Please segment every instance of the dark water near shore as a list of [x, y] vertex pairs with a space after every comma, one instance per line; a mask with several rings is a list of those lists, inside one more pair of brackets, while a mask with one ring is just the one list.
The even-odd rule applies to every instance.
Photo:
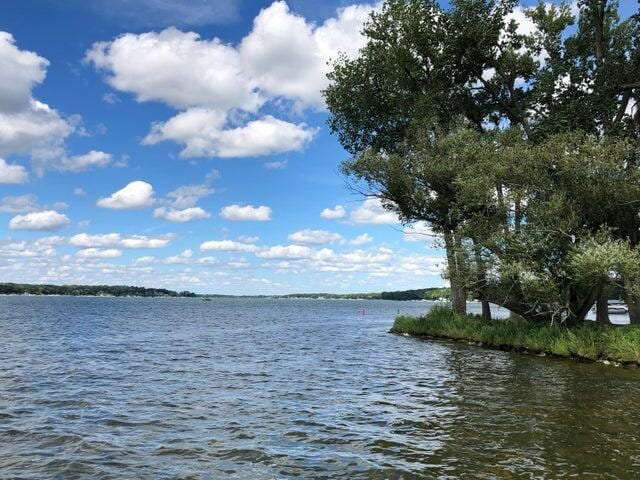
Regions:
[[498, 352], [465, 345], [418, 340], [386, 333], [397, 311], [416, 315], [429, 305], [421, 302], [356, 301], [143, 299], [0, 297], [0, 478], [107, 479], [111, 478], [178, 479], [370, 478], [375, 479], [453, 478], [638, 478], [640, 474], [640, 370]]

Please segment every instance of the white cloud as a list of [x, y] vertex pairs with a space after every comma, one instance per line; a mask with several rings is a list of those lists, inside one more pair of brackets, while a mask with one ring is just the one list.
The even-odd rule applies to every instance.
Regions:
[[247, 244], [253, 244], [257, 243], [260, 239], [260, 237], [256, 236], [241, 236], [237, 239], [242, 243]]
[[25, 213], [40, 209], [38, 202], [37, 196], [30, 194], [26, 194], [24, 195], [3, 197], [0, 203], [0, 212], [15, 213]]
[[242, 41], [239, 49], [243, 66], [269, 96], [281, 96], [319, 108], [325, 106], [320, 92], [327, 84], [326, 75], [331, 67], [327, 63], [336, 58], [340, 52], [350, 57], [354, 57], [367, 40], [359, 33], [373, 8], [368, 5], [355, 5], [339, 9], [336, 17], [328, 19], [319, 27], [290, 11], [286, 1], [277, 1], [262, 10], [254, 20], [253, 30]]
[[7, 156], [14, 154], [26, 154], [31, 155], [36, 171], [41, 174], [48, 167], [49, 163], [57, 161], [65, 155], [64, 139], [74, 131], [74, 126], [61, 118], [57, 112], [46, 104], [32, 99], [28, 108], [21, 111], [8, 113], [0, 111], [0, 155]]
[[134, 264], [139, 265], [148, 265], [154, 262], [155, 262], [156, 258], [152, 256], [144, 256], [137, 258], [134, 262]]
[[120, 190], [115, 192], [108, 197], [99, 199], [97, 205], [102, 208], [119, 209], [133, 209], [144, 208], [152, 205], [155, 201], [153, 187], [148, 183], [141, 181], [133, 181]]
[[182, 264], [186, 263], [191, 259], [193, 255], [193, 250], [187, 249], [178, 255], [167, 257], [164, 262], [167, 264]]
[[158, 100], [180, 109], [195, 107], [208, 107], [224, 111], [239, 108], [253, 113], [264, 101], [256, 90], [255, 82], [243, 72], [236, 48], [223, 43], [219, 39], [205, 40], [193, 32], [183, 32], [174, 28], [168, 28], [158, 33], [151, 32], [138, 35], [129, 33], [120, 36], [111, 42], [98, 42], [86, 53], [86, 60], [94, 64], [98, 69], [107, 73], [107, 81], [114, 89], [134, 93], [138, 101]]
[[86, 59], [107, 74], [107, 82], [115, 89], [133, 93], [139, 101], [159, 100], [180, 109], [195, 107], [206, 107], [224, 111], [235, 109], [255, 112], [267, 99], [280, 96], [320, 108], [324, 106], [321, 91], [327, 84], [326, 75], [331, 67], [327, 64], [341, 53], [353, 58], [366, 41], [360, 32], [373, 7], [369, 5], [354, 5], [339, 9], [335, 17], [328, 19], [319, 26], [291, 12], [285, 1], [278, 1], [261, 10], [254, 20], [251, 32], [235, 47], [216, 39], [204, 39], [194, 32], [184, 32], [172, 27], [158, 33], [124, 34], [110, 42], [98, 42], [86, 53]]
[[[8, 164], [4, 159], [0, 158], [0, 184], [18, 184], [25, 183], [28, 179], [28, 174], [26, 170], [23, 166], [15, 164]], [[1, 88], [1, 80], [0, 82], [0, 90]]]
[[113, 105], [121, 102], [120, 98], [113, 92], [108, 92], [103, 95], [102, 98], [104, 102]]
[[154, 210], [154, 217], [164, 219], [172, 222], [183, 223], [197, 220], [208, 219], [211, 215], [203, 209], [199, 207], [192, 207], [180, 210], [172, 208], [161, 207]]
[[381, 201], [376, 198], [368, 198], [355, 210], [351, 212], [350, 219], [353, 223], [362, 224], [394, 224], [401, 223], [395, 213], [387, 210], [383, 207]]
[[269, 221], [272, 217], [272, 208], [265, 206], [261, 206], [255, 207], [251, 205], [241, 206], [242, 205], [233, 204], [222, 208], [220, 212], [220, 216], [228, 220], [237, 221]]
[[101, 151], [92, 150], [86, 154], [66, 157], [62, 158], [57, 168], [58, 169], [64, 171], [77, 172], [84, 171], [92, 167], [106, 167], [112, 160], [112, 155]]
[[100, 247], [112, 247], [136, 249], [137, 248], [161, 248], [167, 246], [171, 240], [172, 236], [151, 237], [140, 235], [134, 235], [124, 236], [118, 233], [100, 234], [93, 235], [83, 233], [72, 236], [69, 240], [69, 244], [79, 247], [91, 248]]
[[118, 249], [107, 249], [89, 248], [84, 249], [80, 250], [75, 255], [82, 258], [114, 258], [122, 256], [122, 251]]
[[286, 246], [276, 245], [256, 252], [255, 255], [260, 258], [271, 259], [299, 259], [308, 258], [312, 256], [314, 252], [311, 248], [299, 245], [290, 245]]
[[59, 210], [69, 207], [65, 202], [56, 202], [50, 205], [45, 206], [38, 204], [38, 197], [33, 194], [25, 194], [23, 195], [3, 197], [0, 201], [0, 212], [15, 213], [26, 213], [44, 210]]
[[28, 108], [31, 98], [31, 92], [33, 88], [44, 80], [49, 62], [45, 59], [32, 52], [20, 50], [15, 46], [15, 41], [12, 35], [7, 32], [0, 32], [0, 61], [3, 67], [0, 71], [0, 111], [7, 112], [17, 112]]
[[133, 235], [122, 238], [120, 245], [125, 248], [137, 249], [138, 248], [160, 248], [164, 247], [169, 244], [173, 237], [170, 235], [166, 235], [162, 237], [149, 237], [142, 235]]
[[76, 187], [73, 191], [73, 195], [78, 196], [84, 196], [86, 195], [86, 191], [80, 187]]
[[372, 242], [373, 241], [373, 237], [366, 233], [360, 235], [349, 241], [350, 245], [355, 245], [357, 246]]
[[223, 112], [204, 108], [192, 108], [175, 116], [163, 123], [153, 124], [151, 131], [144, 140], [144, 144], [151, 145], [167, 140], [172, 140], [186, 147], [179, 153], [182, 158], [201, 157], [215, 157], [230, 158], [268, 155], [300, 150], [315, 136], [317, 129], [309, 127], [304, 123], [296, 124], [277, 119], [269, 115], [249, 122], [243, 126], [232, 128], [225, 128], [227, 117]]
[[241, 269], [248, 268], [252, 265], [243, 257], [239, 257], [241, 258], [233, 258], [228, 261], [223, 265], [226, 267], [236, 269]]
[[[66, 155], [64, 140], [79, 127], [80, 117], [74, 116], [63, 119], [56, 110], [32, 97], [32, 89], [44, 80], [49, 62], [35, 53], [19, 49], [15, 44], [15, 39], [10, 33], [0, 31], [0, 63], [2, 67], [0, 74], [0, 156], [6, 157], [16, 154], [30, 155], [36, 172], [41, 175], [51, 162], [55, 163]], [[21, 178], [19, 172], [13, 172]]]
[[205, 251], [237, 252], [254, 252], [258, 249], [256, 246], [250, 243], [243, 242], [239, 242], [228, 240], [214, 240], [212, 241], [207, 241], [201, 244], [200, 250]]
[[333, 209], [327, 208], [323, 209], [319, 216], [325, 219], [340, 219], [346, 217], [346, 211], [342, 205], [336, 205]]
[[47, 211], [34, 212], [23, 215], [18, 215], [11, 219], [9, 223], [9, 228], [13, 230], [52, 230], [60, 228], [69, 224], [70, 222], [69, 218], [65, 215], [53, 210], [45, 210]]
[[104, 73], [107, 81], [115, 90], [133, 93], [138, 101], [160, 101], [182, 111], [167, 121], [155, 123], [143, 142], [149, 146], [168, 139], [184, 146], [181, 157], [238, 157], [268, 155], [300, 150], [313, 139], [317, 131], [303, 123], [295, 124], [266, 115], [259, 115], [260, 109], [268, 102], [282, 104], [282, 100], [293, 102], [297, 108], [311, 107], [324, 109], [321, 91], [327, 84], [328, 63], [342, 52], [352, 58], [366, 42], [360, 31], [374, 6], [355, 5], [339, 9], [335, 16], [318, 26], [291, 12], [285, 1], [277, 1], [262, 10], [254, 20], [253, 28], [237, 45], [227, 44], [217, 38], [207, 39], [193, 32], [184, 32], [172, 27], [159, 32], [127, 33], [107, 42], [97, 42], [86, 52], [85, 60]]
[[171, 201], [173, 207], [177, 209], [182, 209], [192, 207], [201, 199], [214, 193], [214, 189], [205, 184], [191, 185], [187, 185], [179, 187], [167, 194], [167, 196]]
[[52, 236], [50, 237], [43, 237], [31, 242], [22, 241], [20, 242], [16, 242], [0, 243], [0, 256], [11, 258], [39, 258], [52, 257], [56, 255], [56, 251], [54, 247], [60, 244], [64, 237]]
[[301, 245], [317, 245], [342, 242], [345, 239], [339, 234], [323, 230], [316, 230], [307, 229], [295, 232], [289, 235], [288, 239], [291, 243]]
[[341, 261], [352, 264], [368, 264], [386, 262], [393, 258], [393, 251], [390, 249], [381, 247], [374, 251], [356, 250], [338, 255]]
[[272, 170], [280, 170], [286, 168], [288, 163], [287, 160], [282, 160], [284, 161], [279, 161], [265, 162], [263, 165], [265, 169]]

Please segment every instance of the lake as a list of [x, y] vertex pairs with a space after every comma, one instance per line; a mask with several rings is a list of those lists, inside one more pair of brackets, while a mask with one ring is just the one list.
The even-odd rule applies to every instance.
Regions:
[[637, 478], [640, 474], [640, 410], [640, 370], [488, 350], [471, 345], [414, 339], [387, 333], [396, 313], [419, 314], [431, 305], [425, 302], [240, 299], [184, 299], [25, 297], [0, 297], [0, 478], [56, 479], [251, 479], [302, 478], [311, 479], [526, 478]]

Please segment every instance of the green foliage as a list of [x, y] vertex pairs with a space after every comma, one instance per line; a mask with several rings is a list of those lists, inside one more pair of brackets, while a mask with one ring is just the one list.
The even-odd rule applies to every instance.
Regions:
[[[510, 16], [518, 0], [457, 0], [444, 7], [434, 0], [388, 0], [363, 29], [368, 42], [356, 59], [338, 58], [324, 94], [331, 114], [329, 125], [353, 158], [343, 163], [343, 171], [353, 182], [355, 190], [378, 197], [405, 222], [424, 221], [444, 235], [453, 299], [460, 299], [465, 288], [481, 299], [491, 299], [528, 318], [548, 320], [560, 318], [579, 323], [597, 295], [621, 276], [629, 293], [640, 283], [630, 252], [623, 268], [617, 255], [640, 246], [640, 109], [628, 107], [640, 104], [640, 14], [621, 21], [616, 0], [579, 0], [580, 17], [574, 17], [570, 7], [542, 2], [525, 12], [537, 28], [521, 34]], [[598, 246], [584, 244], [606, 231]]]
[[465, 316], [457, 315], [442, 307], [435, 307], [424, 317], [397, 317], [391, 332], [477, 342], [487, 346], [503, 349], [523, 350], [535, 353], [545, 353], [565, 357], [572, 357], [590, 360], [605, 360], [630, 363], [640, 363], [640, 326], [621, 326], [613, 328], [603, 328], [590, 323], [577, 328], [568, 328], [560, 324], [546, 325], [538, 323], [512, 319], [485, 321], [476, 316], [470, 315]]
[[165, 289], [150, 288], [131, 286], [84, 285], [40, 285], [5, 283], [0, 283], [0, 294], [6, 295], [15, 294], [20, 295], [24, 294], [33, 295], [53, 295], [76, 296], [109, 296], [124, 297], [128, 296], [143, 297], [194, 297], [197, 295], [187, 291], [177, 292]]

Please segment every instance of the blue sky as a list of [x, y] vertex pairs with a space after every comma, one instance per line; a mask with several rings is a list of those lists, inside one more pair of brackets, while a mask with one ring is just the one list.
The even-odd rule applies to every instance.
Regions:
[[202, 292], [244, 294], [379, 291], [442, 285], [442, 253], [424, 225], [403, 228], [393, 215], [349, 192], [337, 166], [347, 155], [326, 127], [326, 114], [319, 91], [325, 84], [326, 62], [341, 50], [352, 56], [363, 42], [357, 31], [373, 5], [303, 0], [268, 2], [229, 0], [174, 1], [152, 0], [68, 0], [4, 0], [0, 28], [0, 258], [0, 282], [133, 284]]

